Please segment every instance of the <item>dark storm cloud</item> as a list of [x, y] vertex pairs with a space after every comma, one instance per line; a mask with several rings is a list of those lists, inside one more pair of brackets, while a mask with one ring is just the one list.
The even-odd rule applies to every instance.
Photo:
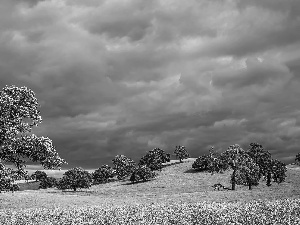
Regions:
[[194, 158], [206, 152], [212, 144], [220, 151], [235, 143], [239, 143], [246, 149], [251, 142], [257, 141], [270, 150], [275, 157], [291, 162], [300, 143], [300, 118], [299, 97], [300, 93], [299, 42], [299, 1], [268, 0], [254, 1], [179, 1], [158, 0], [154, 1], [80, 0], [14, 1], [2, 0], [0, 10], [0, 88], [12, 84], [29, 87], [34, 91], [41, 104], [43, 123], [35, 130], [37, 134], [51, 137], [59, 153], [73, 166], [96, 167], [103, 163], [109, 163], [116, 154], [124, 154], [137, 160], [147, 151], [158, 146], [171, 153], [176, 145], [185, 145]]

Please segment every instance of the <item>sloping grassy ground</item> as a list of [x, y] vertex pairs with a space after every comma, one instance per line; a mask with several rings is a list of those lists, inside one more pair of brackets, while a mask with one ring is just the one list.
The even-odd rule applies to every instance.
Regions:
[[[272, 183], [272, 187], [267, 187], [263, 181], [258, 186], [254, 186], [253, 190], [249, 191], [247, 186], [242, 186], [238, 185], [235, 191], [228, 190], [214, 191], [212, 185], [218, 183], [230, 188], [229, 178], [232, 171], [228, 171], [223, 174], [195, 173], [190, 169], [194, 159], [189, 159], [180, 164], [176, 164], [172, 161], [173, 165], [163, 168], [156, 179], [149, 182], [135, 184], [133, 185], [128, 181], [118, 181], [94, 186], [89, 189], [84, 189], [77, 192], [69, 191], [64, 192], [54, 189], [40, 190], [36, 191], [30, 190], [12, 193], [0, 194], [0, 218], [7, 218], [6, 225], [9, 219], [13, 219], [18, 220], [19, 217], [25, 221], [22, 215], [28, 215], [28, 220], [38, 218], [37, 214], [41, 215], [40, 217], [41, 221], [49, 215], [55, 214], [55, 218], [57, 218], [56, 212], [63, 217], [72, 219], [75, 215], [84, 218], [89, 215], [84, 221], [88, 221], [90, 217], [95, 219], [94, 214], [104, 218], [117, 219], [122, 219], [132, 217], [138, 218], [136, 221], [128, 224], [143, 224], [141, 221], [145, 222], [148, 217], [152, 219], [153, 224], [161, 224], [153, 218], [164, 218], [163, 215], [170, 215], [165, 218], [174, 218], [169, 221], [163, 221], [167, 224], [191, 224], [191, 220], [190, 216], [197, 211], [195, 220], [199, 222], [200, 215], [204, 218], [208, 218], [213, 217], [216, 222], [215, 212], [217, 212], [214, 204], [218, 204], [219, 210], [222, 215], [229, 210], [231, 213], [232, 218], [238, 218], [242, 216], [243, 211], [237, 211], [237, 208], [248, 208], [253, 215], [259, 213], [258, 209], [262, 209], [260, 215], [272, 220], [267, 215], [274, 211], [274, 206], [278, 210], [286, 213], [293, 217], [295, 222], [299, 217], [299, 210], [300, 206], [299, 202], [300, 184], [298, 167], [288, 167], [286, 182], [281, 184]], [[177, 223], [176, 218], [185, 218], [184, 214], [190, 218]], [[252, 200], [262, 201], [260, 203], [254, 203], [247, 205]], [[264, 202], [267, 200], [271, 201], [269, 204], [271, 208], [267, 207]], [[174, 210], [174, 216], [172, 217], [172, 210]], [[5, 209], [9, 211], [1, 211], [1, 209]], [[287, 202], [276, 202], [278, 200]], [[172, 220], [176, 221], [173, 223], [169, 222]], [[254, 219], [250, 214], [249, 218]], [[185, 214], [182, 210], [186, 210]]]

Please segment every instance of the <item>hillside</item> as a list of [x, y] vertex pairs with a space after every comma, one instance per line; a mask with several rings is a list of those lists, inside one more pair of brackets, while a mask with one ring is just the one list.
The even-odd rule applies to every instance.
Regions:
[[89, 189], [83, 189], [76, 192], [68, 191], [63, 192], [53, 188], [45, 190], [29, 190], [13, 193], [4, 193], [0, 194], [1, 203], [0, 208], [27, 208], [59, 206], [79, 205], [110, 205], [110, 206], [138, 204], [143, 203], [165, 203], [186, 202], [190, 203], [206, 201], [211, 202], [231, 202], [246, 201], [263, 199], [299, 198], [300, 192], [299, 167], [288, 167], [286, 182], [281, 184], [272, 183], [272, 187], [266, 187], [264, 180], [257, 186], [253, 186], [253, 190], [249, 191], [247, 186], [238, 185], [236, 191], [227, 190], [213, 191], [212, 184], [220, 183], [229, 188], [230, 188], [229, 178], [232, 171], [228, 171], [223, 174], [196, 173], [190, 168], [195, 159], [188, 159], [181, 163], [177, 163], [177, 161], [172, 161], [168, 164], [173, 164], [162, 169], [155, 180], [143, 183], [132, 184], [128, 181], [117, 181], [99, 185], [93, 186]]

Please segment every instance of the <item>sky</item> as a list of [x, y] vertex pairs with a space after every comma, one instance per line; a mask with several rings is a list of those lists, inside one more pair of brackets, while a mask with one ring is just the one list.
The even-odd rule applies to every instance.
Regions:
[[25, 86], [34, 91], [41, 106], [40, 111], [44, 122], [32, 131], [39, 136], [46, 136], [52, 139], [58, 153], [69, 163], [66, 167], [97, 168], [104, 164], [110, 164], [115, 155], [122, 154], [137, 161], [148, 151], [157, 147], [173, 154], [176, 145], [184, 145], [193, 158], [207, 153], [212, 144], [218, 152], [225, 151], [231, 144], [238, 144], [246, 150], [251, 142], [258, 142], [276, 158], [286, 163], [294, 162], [295, 156], [300, 150], [300, 0], [188, 0], [152, 0], [0, 0], [0, 90], [7, 85]]

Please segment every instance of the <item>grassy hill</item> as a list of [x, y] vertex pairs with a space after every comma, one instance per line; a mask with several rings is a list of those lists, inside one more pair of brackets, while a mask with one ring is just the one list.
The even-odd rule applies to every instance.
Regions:
[[259, 185], [253, 187], [253, 190], [249, 191], [247, 186], [238, 185], [235, 191], [227, 190], [214, 191], [212, 184], [220, 183], [229, 188], [231, 187], [229, 180], [232, 171], [227, 171], [222, 174], [217, 174], [211, 175], [210, 173], [198, 172], [193, 171], [191, 166], [195, 159], [186, 159], [183, 163], [173, 160], [169, 163], [170, 165], [157, 172], [158, 174], [157, 178], [151, 181], [143, 183], [131, 184], [129, 180], [121, 181], [117, 181], [93, 186], [89, 189], [81, 189], [76, 192], [70, 191], [61, 191], [54, 188], [43, 190], [29, 190], [13, 193], [4, 193], [0, 195], [1, 204], [0, 208], [14, 208], [14, 209], [47, 207], [58, 206], [67, 206], [74, 205], [79, 206], [94, 205], [109, 206], [132, 205], [148, 203], [186, 203], [209, 202], [247, 202], [251, 200], [266, 199], [272, 200], [286, 198], [299, 198], [300, 192], [300, 182], [299, 177], [300, 171], [298, 166], [288, 167], [286, 182], [279, 184], [273, 182], [271, 187], [266, 186], [265, 181], [261, 181]]

